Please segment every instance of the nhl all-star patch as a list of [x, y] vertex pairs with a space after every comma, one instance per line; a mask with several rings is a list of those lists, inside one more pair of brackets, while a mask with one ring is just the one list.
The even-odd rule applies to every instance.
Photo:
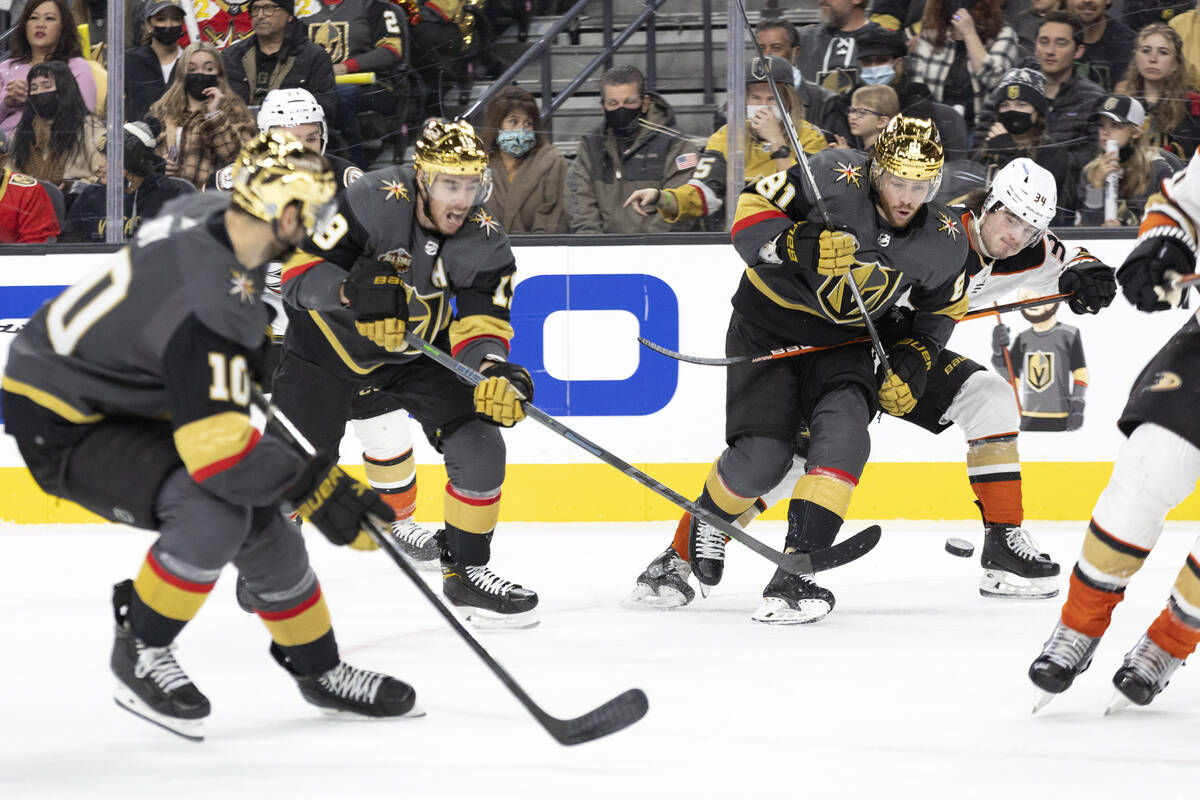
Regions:
[[412, 256], [408, 251], [402, 248], [397, 248], [386, 252], [378, 257], [379, 261], [389, 264], [395, 268], [397, 272], [403, 272], [409, 269], [412, 263]]
[[835, 183], [839, 182], [843, 182], [856, 188], [861, 188], [861, 166], [838, 162], [836, 167], [832, 168], [835, 175]]

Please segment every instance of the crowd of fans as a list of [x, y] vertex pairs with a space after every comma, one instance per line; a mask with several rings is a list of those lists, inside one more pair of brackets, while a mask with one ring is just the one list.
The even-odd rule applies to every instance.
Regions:
[[[1016, 157], [1031, 157], [1054, 174], [1060, 188], [1056, 225], [1133, 226], [1149, 194], [1192, 156], [1200, 140], [1200, 13], [1186, 0], [1126, 0], [1117, 15], [1106, 0], [821, 0], [819, 23], [798, 28], [781, 19], [763, 18], [754, 33], [768, 61], [746, 65], [744, 177], [749, 182], [797, 163], [765, 72], [769, 70], [806, 154], [829, 147], [867, 150], [896, 113], [934, 119], [947, 147], [946, 175], [939, 200], [952, 201], [989, 182], [995, 172]], [[460, 111], [466, 87], [478, 76], [497, 77], [507, 65], [488, 44], [507, 25], [526, 37], [531, 14], [561, 11], [558, 0], [252, 0], [239, 4], [200, 2], [199, 41], [191, 41], [180, 0], [130, 0], [125, 53], [124, 127], [126, 234], [180, 192], [221, 188], [220, 172], [260, 127], [259, 107], [278, 89], [304, 108], [321, 146], [347, 177], [406, 155], [408, 141], [425, 117]], [[730, 133], [722, 107], [707, 133], [680, 124], [670, 103], [635, 66], [617, 65], [600, 76], [595, 128], [572, 142], [553, 142], [542, 127], [540, 99], [516, 84], [498, 88], [475, 121], [492, 158], [494, 186], [487, 208], [512, 234], [635, 233], [723, 229]], [[73, 0], [26, 0], [13, 6], [14, 24], [0, 69], [0, 145], [6, 165], [0, 175], [0, 241], [104, 241], [105, 43], [81, 41], [79, 29], [103, 39], [102, 3]], [[6, 223], [16, 206], [55, 218], [31, 220], [25, 233]]]

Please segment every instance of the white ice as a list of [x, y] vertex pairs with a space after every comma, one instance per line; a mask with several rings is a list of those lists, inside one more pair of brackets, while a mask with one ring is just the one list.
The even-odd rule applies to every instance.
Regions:
[[[179, 660], [214, 704], [205, 743], [188, 743], [117, 708], [112, 702], [110, 584], [134, 573], [153, 536], [114, 526], [11, 526], [0, 528], [0, 798], [222, 798], [506, 798], [727, 797], [1118, 798], [1195, 798], [1200, 769], [1200, 678], [1185, 667], [1153, 705], [1103, 717], [1121, 657], [1160, 610], [1195, 534], [1195, 525], [1171, 525], [1131, 586], [1089, 672], [1035, 717], [1030, 712], [1036, 693], [1024, 673], [1056, 619], [1062, 600], [1006, 601], [978, 597], [979, 560], [952, 557], [941, 549], [947, 535], [981, 542], [977, 524], [885, 521], [883, 542], [867, 558], [822, 576], [837, 597], [836, 611], [819, 624], [789, 628], [758, 626], [748, 620], [773, 567], [746, 549], [731, 544], [725, 579], [710, 598], [672, 612], [627, 610], [619, 605], [640, 571], [668, 542], [673, 524], [506, 524], [496, 537], [493, 567], [541, 593], [542, 625], [532, 631], [482, 633], [479, 638], [551, 715], [575, 717], [632, 686], [646, 690], [651, 710], [640, 723], [605, 739], [569, 748], [554, 743], [383, 555], [339, 550], [312, 536], [310, 546], [346, 661], [400, 676], [416, 686], [426, 718], [385, 722], [349, 722], [326, 718], [303, 702], [291, 679], [269, 659], [265, 628], [235, 606], [230, 572], [180, 639]], [[1030, 524], [1040, 544], [1070, 569], [1082, 540], [1083, 524]], [[778, 546], [783, 523], [761, 522], [751, 532]]]

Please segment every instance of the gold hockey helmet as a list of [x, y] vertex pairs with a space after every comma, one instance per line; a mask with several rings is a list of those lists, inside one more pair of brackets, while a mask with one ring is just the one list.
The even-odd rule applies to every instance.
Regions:
[[414, 146], [414, 162], [427, 188], [432, 188], [438, 174], [452, 175], [479, 176], [481, 183], [476, 202], [483, 202], [490, 193], [491, 177], [487, 152], [471, 124], [463, 120], [451, 121], [437, 117], [427, 120]]
[[931, 120], [898, 115], [892, 118], [876, 139], [872, 169], [872, 180], [876, 181], [883, 171], [905, 180], [928, 181], [931, 187], [926, 199], [932, 199], [941, 183], [944, 154], [939, 132]]
[[323, 157], [305, 148], [300, 141], [285, 133], [276, 132], [261, 134], [249, 142], [239, 154], [235, 162], [231, 202], [240, 209], [265, 222], [274, 223], [289, 204], [299, 201], [302, 222], [310, 235], [317, 226], [319, 209], [332, 199], [336, 190], [336, 182], [332, 169]]

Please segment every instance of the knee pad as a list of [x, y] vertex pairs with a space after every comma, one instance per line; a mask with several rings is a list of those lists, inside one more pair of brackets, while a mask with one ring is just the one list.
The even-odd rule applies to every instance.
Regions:
[[868, 428], [872, 409], [858, 387], [847, 385], [833, 391], [820, 400], [814, 410], [811, 425], [811, 440], [807, 461], [807, 468], [827, 467], [839, 470], [856, 478], [860, 477], [870, 454], [870, 434]]
[[1020, 416], [1012, 387], [999, 375], [988, 370], [981, 370], [970, 375], [959, 389], [943, 417], [954, 422], [963, 432], [968, 441], [985, 437], [1017, 433], [1020, 429]]
[[791, 441], [765, 436], [741, 436], [722, 455], [717, 463], [722, 482], [734, 493], [745, 498], [757, 498], [769, 491], [781, 481], [792, 462], [793, 448]]
[[399, 456], [413, 448], [408, 411], [402, 409], [399, 409], [364, 419], [352, 419], [351, 423], [355, 434], [362, 444], [364, 455], [375, 460], [388, 460]]
[[1093, 512], [1093, 518], [1099, 526], [1118, 539], [1143, 549], [1151, 549], [1158, 539], [1166, 514], [1190, 495], [1200, 477], [1200, 450], [1177, 434], [1153, 423], [1142, 423], [1132, 433], [1119, 452], [1110, 481], [1101, 495]]
[[497, 491], [504, 481], [506, 457], [506, 449], [499, 427], [473, 419], [444, 435], [440, 441], [449, 480], [454, 487], [474, 493], [485, 493]]

